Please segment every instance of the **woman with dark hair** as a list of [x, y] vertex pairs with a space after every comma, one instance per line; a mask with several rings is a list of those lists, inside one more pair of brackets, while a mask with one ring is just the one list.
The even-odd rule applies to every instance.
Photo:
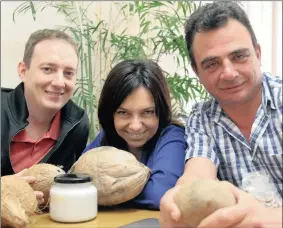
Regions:
[[110, 72], [106, 80], [101, 93], [98, 109], [98, 117], [102, 130], [93, 142], [88, 145], [84, 152], [96, 147], [103, 146], [112, 146], [132, 153], [139, 161], [147, 166], [151, 169], [151, 175], [141, 194], [126, 204], [136, 207], [142, 207], [154, 209], [159, 209], [160, 200], [167, 190], [175, 186], [177, 180], [182, 174], [184, 170], [184, 163], [186, 144], [184, 137], [184, 129], [179, 123], [172, 120], [172, 116], [169, 87], [160, 67], [155, 63], [149, 60], [127, 60], [116, 65]]

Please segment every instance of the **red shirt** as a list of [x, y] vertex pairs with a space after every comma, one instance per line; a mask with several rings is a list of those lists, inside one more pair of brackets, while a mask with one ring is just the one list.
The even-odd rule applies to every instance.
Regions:
[[40, 139], [36, 140], [30, 138], [25, 129], [21, 131], [13, 137], [10, 148], [10, 155], [11, 163], [15, 173], [17, 173], [26, 168], [28, 168], [37, 163], [50, 151], [55, 144], [60, 134], [61, 124], [61, 114], [59, 110], [56, 114], [51, 124], [50, 128]]

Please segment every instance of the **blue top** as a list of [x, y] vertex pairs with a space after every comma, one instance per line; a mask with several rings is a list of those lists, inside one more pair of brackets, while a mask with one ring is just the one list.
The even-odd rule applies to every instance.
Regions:
[[[184, 137], [184, 129], [178, 126], [170, 125], [163, 129], [152, 152], [148, 154], [146, 151], [143, 152], [141, 158], [141, 162], [151, 169], [151, 175], [148, 181], [143, 190], [137, 197], [130, 201], [124, 205], [135, 207], [136, 206], [143, 208], [152, 209], [159, 209], [160, 204], [160, 200], [167, 190], [174, 187], [179, 177], [183, 174], [184, 170], [184, 164], [185, 157], [186, 143]], [[83, 152], [84, 153], [89, 150], [100, 146], [100, 142], [103, 135], [103, 131], [101, 131], [93, 142], [90, 143]]]

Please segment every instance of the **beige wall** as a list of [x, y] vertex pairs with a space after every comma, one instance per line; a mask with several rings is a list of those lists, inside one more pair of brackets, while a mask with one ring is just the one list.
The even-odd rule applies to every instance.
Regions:
[[20, 81], [17, 72], [17, 68], [18, 62], [22, 60], [24, 50], [24, 46], [30, 34], [34, 31], [38, 29], [47, 28], [54, 28], [55, 25], [60, 25], [65, 24], [65, 18], [60, 17], [55, 10], [48, 9], [40, 13], [36, 21], [34, 22], [30, 12], [27, 12], [26, 15], [22, 15], [16, 16], [16, 23], [13, 22], [13, 12], [16, 8], [16, 7], [22, 3], [18, 1], [2, 1], [1, 4], [1, 87], [15, 87]]
[[[12, 14], [16, 7], [20, 5], [22, 1], [5, 1], [1, 3], [1, 87], [15, 87], [20, 81], [17, 72], [17, 64], [22, 58], [25, 43], [32, 32], [38, 29], [47, 28], [53, 28], [57, 26], [66, 24], [65, 19], [62, 15], [56, 13], [56, 11], [49, 8], [38, 14], [36, 21], [33, 21], [30, 11], [24, 15], [22, 14], [16, 17], [16, 23], [13, 22]], [[273, 13], [274, 17], [272, 23], [272, 18], [268, 19], [266, 15], [272, 8], [270, 4], [266, 1], [265, 6], [259, 2], [252, 2], [244, 5], [250, 17], [251, 21], [262, 47], [263, 63], [263, 70], [271, 72], [275, 74], [281, 74], [282, 70], [282, 2], [274, 3], [273, 8], [277, 14]], [[89, 15], [95, 20], [97, 16], [109, 21], [113, 21], [113, 30], [118, 22], [117, 12], [115, 10], [115, 5], [110, 1], [98, 1], [89, 9]], [[95, 54], [96, 56], [95, 63], [107, 71], [108, 73], [110, 64], [110, 56], [105, 60], [98, 48]], [[165, 56], [160, 63], [161, 67], [168, 71], [174, 71], [175, 67], [172, 63], [171, 56]], [[101, 77], [104, 77], [98, 72], [96, 72], [97, 77], [95, 83], [98, 94], [102, 84]], [[134, 18], [126, 24], [134, 33], [137, 29], [138, 31]], [[266, 10], [264, 12], [259, 8], [259, 4]], [[271, 31], [278, 31], [275, 35]], [[101, 68], [95, 67], [96, 70]], [[275, 61], [279, 63], [275, 65]]]

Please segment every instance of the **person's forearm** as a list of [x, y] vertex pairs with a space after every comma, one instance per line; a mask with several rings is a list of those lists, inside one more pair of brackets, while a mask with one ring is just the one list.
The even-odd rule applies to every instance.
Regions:
[[215, 165], [209, 160], [205, 158], [192, 158], [186, 163], [185, 168], [183, 175], [179, 178], [176, 184], [176, 185], [189, 184], [193, 181], [195, 180], [204, 179], [214, 179], [218, 180], [216, 175], [217, 171]]
[[176, 185], [189, 184], [195, 180], [204, 179], [213, 179], [217, 180], [217, 178], [209, 177], [209, 178], [201, 176], [195, 175], [185, 175], [185, 174], [181, 176], [178, 180], [176, 184]]

